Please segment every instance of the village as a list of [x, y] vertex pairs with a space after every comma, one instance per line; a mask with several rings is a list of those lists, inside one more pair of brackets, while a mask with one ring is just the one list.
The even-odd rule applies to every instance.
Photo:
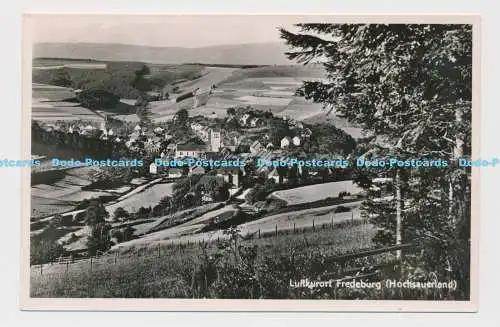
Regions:
[[[56, 133], [70, 135], [77, 135], [125, 149], [129, 159], [143, 159], [147, 169], [140, 172], [143, 176], [151, 179], [161, 177], [173, 182], [184, 177], [195, 175], [213, 174], [227, 183], [230, 196], [237, 195], [244, 188], [252, 187], [256, 182], [270, 180], [276, 184], [288, 184], [292, 178], [294, 187], [307, 179], [322, 175], [322, 181], [346, 180], [348, 175], [337, 172], [332, 168], [306, 169], [302, 167], [256, 167], [257, 160], [286, 160], [291, 157], [338, 159], [351, 151], [342, 149], [346, 143], [336, 149], [336, 155], [318, 153], [315, 145], [329, 143], [336, 147], [339, 142], [354, 144], [349, 135], [330, 127], [337, 131], [340, 140], [333, 138], [330, 133], [324, 133], [318, 126], [308, 125], [285, 116], [276, 118], [270, 111], [255, 110], [250, 107], [228, 108], [226, 117], [218, 118], [214, 115], [207, 117], [200, 116], [189, 117], [187, 111], [176, 115], [171, 122], [144, 125], [119, 123], [110, 118], [98, 124], [73, 124], [65, 122], [57, 122], [49, 124], [41, 124], [42, 129], [48, 133]], [[156, 164], [163, 161], [185, 161], [191, 159], [242, 162], [241, 167], [224, 167], [216, 168], [197, 166], [172, 167]], [[319, 129], [318, 135], [314, 134], [313, 129]]]

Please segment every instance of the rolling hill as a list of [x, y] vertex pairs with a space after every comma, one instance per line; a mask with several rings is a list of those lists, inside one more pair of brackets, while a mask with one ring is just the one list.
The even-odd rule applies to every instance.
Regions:
[[167, 47], [156, 47], [135, 45], [119, 44], [91, 43], [39, 43], [34, 45], [33, 53], [33, 57], [69, 58], [88, 58], [113, 61], [138, 61], [154, 63], [175, 64], [189, 63], [196, 62], [208, 64], [258, 65], [267, 65], [276, 64], [287, 65], [294, 63], [289, 61], [284, 54], [288, 49], [286, 45], [279, 43], [261, 43], [247, 44], [225, 45], [195, 48]]

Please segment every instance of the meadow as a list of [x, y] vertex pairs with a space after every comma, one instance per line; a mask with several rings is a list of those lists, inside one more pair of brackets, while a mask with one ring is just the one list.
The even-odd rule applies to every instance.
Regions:
[[271, 196], [286, 201], [287, 205], [294, 205], [313, 202], [330, 197], [335, 198], [339, 197], [339, 192], [347, 192], [353, 195], [360, 193], [362, 189], [349, 180], [349, 181], [334, 182], [311, 185], [274, 192], [269, 195]]
[[91, 268], [89, 259], [67, 265], [54, 264], [43, 267], [33, 266], [31, 272], [31, 297], [94, 297], [139, 298], [147, 297], [166, 298], [178, 297], [185, 298], [199, 297], [218, 298], [312, 298], [319, 296], [310, 291], [306, 294], [299, 294], [288, 287], [289, 278], [313, 278], [322, 274], [324, 267], [320, 267], [322, 258], [357, 250], [370, 245], [375, 230], [370, 224], [357, 224], [330, 230], [310, 231], [298, 234], [284, 234], [274, 237], [236, 241], [239, 248], [235, 251], [231, 240], [225, 243], [192, 244], [184, 246], [168, 246], [136, 249], [132, 247], [117, 254], [113, 253], [93, 260]]
[[196, 298], [219, 299], [348, 299], [355, 300], [366, 299], [375, 300], [379, 299], [452, 300], [455, 295], [450, 289], [435, 290], [372, 288], [358, 289], [334, 287], [322, 288], [290, 288], [290, 280], [308, 279], [312, 281], [352, 280], [354, 275], [364, 274], [363, 281], [382, 281], [399, 277], [399, 268], [395, 261], [394, 251], [359, 257], [356, 253], [376, 247], [371, 241], [376, 231], [373, 226], [363, 221], [352, 223], [342, 223], [328, 228], [282, 233], [255, 238], [243, 239], [230, 232], [233, 237], [217, 242], [203, 243], [151, 245], [147, 247], [130, 248], [96, 258], [83, 260], [65, 264], [50, 264], [32, 266], [30, 276], [31, 281], [30, 288], [31, 297], [88, 298]]

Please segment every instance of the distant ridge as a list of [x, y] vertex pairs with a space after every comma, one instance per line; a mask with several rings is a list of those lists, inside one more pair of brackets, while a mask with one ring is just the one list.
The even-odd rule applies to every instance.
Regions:
[[138, 61], [154, 63], [171, 64], [196, 63], [227, 65], [289, 65], [294, 63], [286, 58], [285, 53], [288, 49], [286, 45], [279, 43], [260, 43], [214, 46], [195, 48], [167, 47], [157, 47], [136, 45], [100, 43], [39, 43], [34, 45], [33, 52], [33, 58], [41, 57], [97, 60], [120, 61]]

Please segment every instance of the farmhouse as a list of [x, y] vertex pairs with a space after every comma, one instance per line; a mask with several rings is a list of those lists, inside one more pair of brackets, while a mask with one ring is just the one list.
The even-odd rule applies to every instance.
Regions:
[[287, 136], [283, 138], [280, 143], [282, 149], [283, 148], [288, 147], [292, 143], [292, 139], [289, 137]]
[[299, 146], [301, 143], [301, 139], [297, 136], [295, 136], [292, 140], [294, 145], [297, 146]]
[[204, 145], [188, 144], [185, 144], [181, 145], [177, 145], [175, 154], [175, 158], [186, 158], [184, 157], [200, 158], [205, 152], [206, 154], [206, 149]]

